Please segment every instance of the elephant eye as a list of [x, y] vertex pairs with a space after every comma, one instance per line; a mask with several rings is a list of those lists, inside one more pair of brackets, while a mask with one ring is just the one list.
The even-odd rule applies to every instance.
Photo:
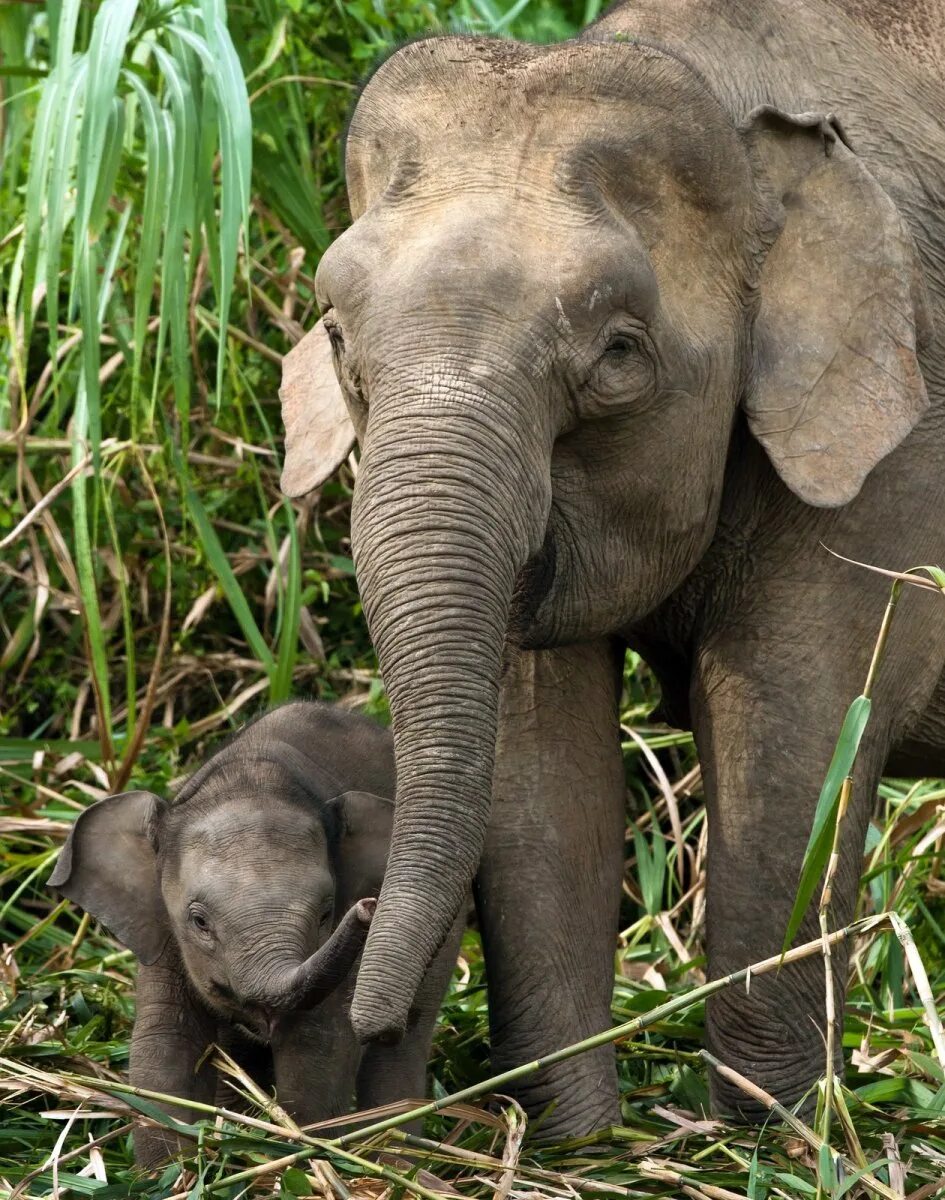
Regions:
[[641, 328], [638, 335], [635, 329], [623, 327], [612, 329], [601, 337], [599, 355], [587, 379], [580, 404], [581, 415], [588, 419], [611, 416], [625, 407], [636, 406], [651, 394], [656, 380], [656, 365], [647, 333]]
[[188, 912], [188, 915], [191, 925], [201, 933], [210, 933], [210, 924], [206, 912], [200, 907], [192, 905]]
[[604, 356], [612, 360], [618, 360], [639, 351], [640, 345], [636, 339], [626, 334], [619, 333], [612, 336], [608, 341], [604, 351]]
[[340, 355], [343, 353], [345, 344], [343, 335], [340, 326], [331, 315], [327, 315], [322, 318], [324, 327], [328, 335], [332, 348], [336, 355]]

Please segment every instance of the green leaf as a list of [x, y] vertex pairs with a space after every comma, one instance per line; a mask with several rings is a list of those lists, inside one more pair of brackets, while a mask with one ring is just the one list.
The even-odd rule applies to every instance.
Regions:
[[84, 57], [77, 61], [57, 114], [58, 128], [47, 190], [45, 231], [46, 247], [46, 311], [49, 328], [49, 355], [52, 362], [56, 360], [58, 341], [59, 301], [62, 239], [67, 222], [66, 211], [71, 179], [74, 171], [80, 126], [79, 111], [85, 89], [88, 60]]
[[292, 1196], [304, 1197], [311, 1195], [312, 1187], [305, 1173], [298, 1168], [290, 1167], [281, 1172], [281, 1187], [282, 1191]]
[[[168, 129], [171, 148], [171, 163], [161, 276], [160, 325], [156, 360], [160, 362], [166, 330], [170, 332], [172, 377], [178, 418], [184, 428], [189, 420], [191, 376], [187, 322], [187, 285], [188, 267], [185, 246], [185, 234], [194, 204], [195, 174], [195, 155], [198, 136], [195, 100], [190, 84], [179, 62], [162, 47], [155, 45], [154, 54], [166, 82], [169, 101]], [[158, 377], [156, 373], [152, 408], [155, 403]]]
[[850, 704], [817, 803], [813, 824], [805, 852], [795, 899], [782, 946], [782, 955], [789, 949], [805, 915], [814, 892], [827, 864], [833, 840], [842, 782], [852, 770], [870, 713], [871, 700], [861, 694]]
[[126, 43], [137, 8], [137, 0], [104, 0], [95, 17], [88, 55], [88, 73], [77, 172], [76, 229], [77, 249], [81, 248], [91, 231], [93, 207], [99, 178], [104, 165], [109, 123]]
[[660, 912], [663, 906], [667, 857], [666, 842], [660, 830], [658, 822], [654, 819], [650, 825], [653, 831], [651, 843], [638, 828], [634, 827], [633, 834], [637, 866], [637, 876], [646, 911], [650, 916], [654, 916]]
[[[95, 574], [94, 561], [97, 556], [93, 552], [87, 496], [87, 480], [84, 472], [79, 472], [71, 483], [76, 568], [80, 590], [84, 626], [90, 653], [90, 666], [98, 697], [103, 723], [103, 747], [107, 744], [111, 728], [111, 713], [108, 663]], [[89, 417], [85, 379], [79, 378], [75, 414], [73, 419], [71, 465], [75, 466], [85, 458], [89, 423]], [[97, 475], [93, 480], [93, 487], [97, 486]]]
[[171, 1116], [154, 1101], [123, 1091], [115, 1094], [129, 1106], [156, 1120], [164, 1127], [175, 1130], [185, 1136], [195, 1138], [199, 1135], [199, 1130], [196, 1125], [185, 1122]]
[[833, 1194], [832, 1200], [840, 1200], [867, 1174], [875, 1174], [879, 1168], [889, 1168], [889, 1160], [884, 1158], [860, 1168], [844, 1178], [843, 1182], [837, 1186]]
[[240, 233], [248, 224], [252, 145], [252, 128], [247, 91], [239, 61], [223, 20], [223, 10], [203, 0], [205, 40], [177, 24], [171, 27], [174, 35], [199, 55], [215, 92], [220, 120], [221, 190], [220, 201], [220, 279], [218, 293], [220, 340], [217, 363], [217, 396], [221, 396], [226, 343], [226, 334]]
[[268, 674], [272, 674], [275, 667], [274, 658], [260, 631], [208, 515], [191, 482], [184, 462], [178, 449], [174, 447], [172, 452], [180, 486], [184, 495], [188, 511], [200, 537], [203, 549], [248, 643]]
[[758, 1150], [756, 1146], [750, 1161], [748, 1178], [746, 1192], [748, 1200], [761, 1200], [758, 1191]]
[[154, 285], [169, 202], [171, 163], [171, 133], [158, 104], [134, 72], [126, 71], [125, 77], [138, 97], [145, 136], [146, 162], [145, 190], [141, 219], [134, 293], [133, 336], [134, 350], [133, 355], [131, 413], [133, 431], [137, 434], [142, 417], [140, 396], [142, 372], [146, 351], [146, 333], [151, 311]]
[[298, 653], [300, 616], [301, 612], [301, 553], [296, 525], [291, 504], [285, 501], [283, 507], [288, 520], [289, 534], [289, 551], [284, 591], [282, 597], [282, 607], [276, 665], [270, 681], [270, 699], [273, 704], [288, 699], [291, 693], [293, 673]]
[[828, 1195], [832, 1195], [836, 1186], [836, 1172], [833, 1152], [828, 1143], [824, 1142], [820, 1146], [818, 1154], [818, 1175], [821, 1185]]

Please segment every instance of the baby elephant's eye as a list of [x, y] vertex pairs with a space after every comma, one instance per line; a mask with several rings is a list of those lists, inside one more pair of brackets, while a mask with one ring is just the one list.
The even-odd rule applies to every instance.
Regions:
[[191, 908], [188, 915], [191, 923], [199, 932], [206, 933], [210, 931], [210, 925], [205, 912], [199, 908]]

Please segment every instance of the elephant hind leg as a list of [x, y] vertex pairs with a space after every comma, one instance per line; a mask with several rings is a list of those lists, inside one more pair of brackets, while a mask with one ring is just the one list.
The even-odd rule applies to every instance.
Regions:
[[945, 778], [945, 672], [938, 682], [930, 700], [918, 719], [894, 746], [887, 761], [884, 773], [891, 776], [900, 776], [908, 778], [931, 776]]

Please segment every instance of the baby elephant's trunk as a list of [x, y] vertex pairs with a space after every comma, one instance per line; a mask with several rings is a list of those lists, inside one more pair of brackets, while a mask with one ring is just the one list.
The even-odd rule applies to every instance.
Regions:
[[361, 900], [349, 910], [326, 942], [304, 962], [279, 977], [264, 1006], [283, 1012], [311, 1008], [328, 996], [348, 975], [363, 947], [376, 905], [374, 897]]

